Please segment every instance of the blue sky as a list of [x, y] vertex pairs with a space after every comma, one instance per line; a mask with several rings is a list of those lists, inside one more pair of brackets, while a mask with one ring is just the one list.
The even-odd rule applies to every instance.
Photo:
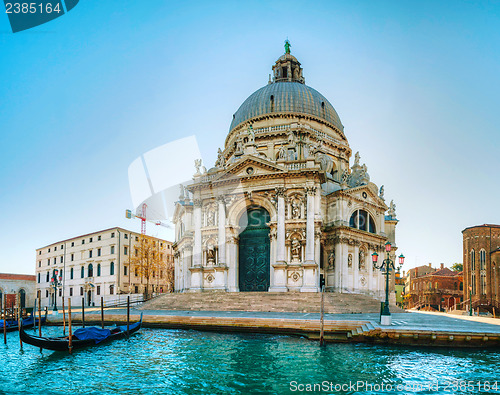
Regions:
[[[283, 39], [290, 38], [293, 53], [302, 63], [307, 84], [324, 94], [338, 111], [353, 152], [359, 151], [373, 182], [385, 185], [386, 200], [395, 199], [399, 219], [397, 243], [407, 258], [406, 269], [418, 264], [462, 262], [462, 229], [481, 223], [500, 223], [499, 136], [497, 116], [500, 102], [500, 2], [476, 1], [288, 1], [211, 2], [129, 1], [83, 1], [66, 15], [44, 25], [12, 35], [6, 14], [0, 13], [0, 139], [2, 154], [0, 172], [2, 213], [0, 247], [0, 272], [34, 273], [35, 249], [63, 239], [119, 225], [139, 232], [140, 222], [124, 218], [124, 210], [131, 207], [127, 176], [128, 165], [141, 154], [162, 144], [195, 134], [208, 167], [214, 163], [218, 146], [222, 146], [233, 114], [246, 97], [266, 83], [273, 63], [283, 52]], [[163, 230], [149, 225], [149, 233], [167, 237]]]

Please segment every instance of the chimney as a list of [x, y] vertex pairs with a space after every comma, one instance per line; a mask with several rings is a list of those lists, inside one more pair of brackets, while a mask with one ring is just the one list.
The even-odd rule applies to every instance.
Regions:
[[442, 270], [443, 268], [444, 270], [444, 263], [441, 263], [440, 265]]
[[430, 263], [428, 264], [429, 268], [432, 268], [432, 264]]

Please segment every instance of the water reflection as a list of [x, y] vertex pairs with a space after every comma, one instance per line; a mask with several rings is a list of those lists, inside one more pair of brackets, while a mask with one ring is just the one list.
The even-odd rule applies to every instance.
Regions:
[[[359, 381], [373, 384], [416, 387], [415, 391], [399, 391], [386, 392], [371, 390], [328, 392], [322, 393], [471, 393], [466, 390], [445, 390], [445, 383], [452, 380], [499, 381], [500, 354], [494, 351], [480, 350], [420, 349], [401, 347], [390, 347], [356, 344], [332, 344], [322, 348], [315, 342], [293, 337], [253, 334], [226, 334], [179, 330], [158, 330], [144, 329], [133, 337], [94, 348], [76, 351], [73, 355], [40, 350], [27, 344], [21, 352], [17, 333], [8, 333], [8, 346], [0, 345], [2, 379], [0, 383], [0, 393], [40, 393], [77, 394], [82, 393], [119, 394], [276, 394], [297, 393], [289, 383], [310, 384], [327, 382], [333, 385]], [[46, 328], [43, 335], [60, 334], [61, 328]], [[439, 382], [438, 391], [424, 389], [429, 383]], [[482, 393], [500, 393], [491, 389]]]

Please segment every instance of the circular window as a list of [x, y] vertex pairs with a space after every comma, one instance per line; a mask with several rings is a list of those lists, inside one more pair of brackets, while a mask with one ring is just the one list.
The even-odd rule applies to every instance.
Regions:
[[367, 193], [365, 192], [362, 193], [363, 198], [367, 199], [365, 198], [367, 198]]
[[254, 171], [253, 167], [248, 167], [246, 170], [247, 174], [248, 174], [250, 175], [254, 173]]

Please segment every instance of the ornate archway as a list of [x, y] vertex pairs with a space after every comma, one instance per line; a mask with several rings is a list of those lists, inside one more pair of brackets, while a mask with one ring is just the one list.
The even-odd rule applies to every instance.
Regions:
[[264, 292], [268, 291], [270, 284], [270, 241], [269, 237], [270, 229], [267, 223], [271, 220], [268, 211], [262, 207], [258, 206], [247, 208], [247, 213], [240, 218], [240, 227], [246, 229], [240, 234], [239, 245], [239, 290], [242, 292]]

